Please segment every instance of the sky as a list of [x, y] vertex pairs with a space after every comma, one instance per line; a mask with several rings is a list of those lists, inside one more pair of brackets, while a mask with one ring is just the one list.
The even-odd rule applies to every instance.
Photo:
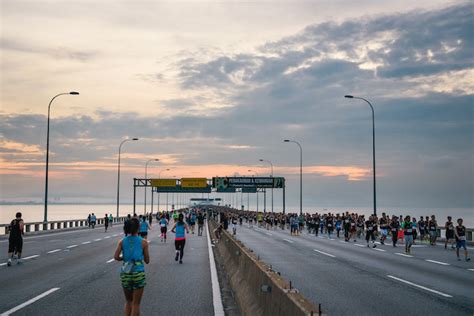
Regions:
[[171, 169], [162, 173], [162, 177], [249, 176], [249, 168], [262, 176], [270, 175], [270, 168], [258, 159], [272, 160], [275, 175], [287, 178], [287, 203], [291, 208], [299, 204], [299, 148], [293, 143], [283, 143], [283, 139], [297, 140], [303, 147], [303, 201], [305, 207], [330, 207], [339, 206], [370, 207], [372, 203], [372, 136], [370, 107], [361, 100], [345, 99], [344, 95], [351, 94], [371, 100], [375, 110], [378, 206], [385, 207], [474, 208], [474, 105], [473, 101], [474, 9], [472, 1], [337, 1], [197, 1], [1, 1], [0, 64], [0, 201], [42, 201], [44, 192], [47, 109], [49, 101], [58, 93], [80, 91], [80, 96], [65, 95], [56, 98], [51, 107], [50, 198], [56, 201], [115, 202], [118, 146], [125, 138], [140, 137], [139, 141], [125, 143], [122, 153], [121, 197], [124, 202], [132, 201], [132, 178], [144, 177], [145, 163], [148, 159], [160, 158], [160, 163], [149, 163], [149, 177], [157, 177], [160, 170]]

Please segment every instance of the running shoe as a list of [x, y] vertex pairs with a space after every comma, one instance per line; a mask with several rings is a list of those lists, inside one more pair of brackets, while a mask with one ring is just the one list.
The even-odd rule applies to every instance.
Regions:
[[377, 245], [375, 244], [373, 244], [372, 248], [376, 248]]
[[11, 259], [8, 259], [7, 264], [7, 266], [11, 266], [12, 263]]
[[179, 255], [179, 253], [176, 253], [175, 260], [176, 261], [178, 261]]
[[17, 261], [17, 265], [19, 265], [23, 263], [22, 259], [18, 259]]
[[466, 262], [469, 262], [470, 260], [469, 256], [467, 259], [466, 257]]
[[181, 260], [179, 260], [179, 264], [182, 264], [184, 262]]

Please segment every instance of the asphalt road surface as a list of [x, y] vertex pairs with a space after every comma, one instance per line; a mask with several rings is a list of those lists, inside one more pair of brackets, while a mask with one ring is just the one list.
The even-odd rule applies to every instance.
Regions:
[[[25, 237], [24, 242], [23, 264], [6, 267], [8, 240], [0, 240], [0, 314], [22, 306], [13, 315], [122, 315], [125, 301], [119, 278], [120, 263], [112, 259], [117, 243], [122, 235], [122, 225], [118, 225], [105, 233], [102, 227], [94, 229]], [[146, 285], [141, 305], [142, 315], [214, 315], [210, 265], [206, 232], [203, 237], [189, 234], [186, 242], [183, 265], [174, 261], [174, 234], [168, 233], [168, 243], [160, 243], [158, 226], [154, 225], [149, 235], [150, 247], [150, 264], [146, 266]]]
[[[287, 280], [291, 280], [294, 287], [315, 304], [321, 303], [323, 312], [333, 315], [474, 315], [474, 262], [457, 261], [454, 250], [445, 250], [443, 246], [430, 247], [426, 244], [413, 246], [411, 256], [406, 256], [402, 245], [395, 248], [391, 245], [378, 245], [375, 249], [367, 248], [364, 240], [345, 242], [343, 237], [328, 239], [326, 235], [318, 237], [305, 233], [299, 236], [291, 236], [288, 230], [269, 230], [255, 227], [251, 229], [245, 223], [237, 228], [237, 238], [258, 254], [263, 261], [269, 264]], [[472, 256], [474, 251], [470, 249]]]

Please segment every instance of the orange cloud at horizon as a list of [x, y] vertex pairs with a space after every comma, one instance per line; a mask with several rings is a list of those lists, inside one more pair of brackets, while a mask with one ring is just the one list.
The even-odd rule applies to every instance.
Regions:
[[[224, 164], [190, 165], [161, 165], [157, 164], [148, 166], [148, 173], [150, 178], [156, 178], [159, 170], [172, 169], [162, 173], [162, 178], [170, 177], [174, 176], [178, 178], [187, 177], [200, 177], [211, 178], [215, 176], [270, 176], [270, 170], [268, 167], [258, 166], [244, 166]], [[110, 171], [115, 172], [117, 169], [117, 163], [99, 162], [70, 162], [66, 163], [50, 163], [51, 175], [56, 178], [79, 177], [86, 177], [88, 171]], [[314, 175], [326, 177], [346, 177], [348, 181], [358, 181], [363, 180], [371, 175], [371, 169], [354, 166], [303, 166], [303, 173], [306, 175]], [[0, 159], [0, 175], [18, 175], [36, 177], [44, 177], [44, 162], [23, 162], [17, 163], [7, 162]], [[144, 165], [131, 164], [121, 163], [121, 171], [124, 173], [133, 174], [138, 178], [143, 177], [144, 171]], [[298, 175], [300, 171], [299, 167], [288, 167], [284, 166], [274, 168], [274, 176], [287, 175]]]

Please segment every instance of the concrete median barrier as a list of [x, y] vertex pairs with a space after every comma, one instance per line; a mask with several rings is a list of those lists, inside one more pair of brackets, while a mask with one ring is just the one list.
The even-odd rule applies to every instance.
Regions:
[[[238, 305], [244, 315], [270, 315], [274, 316], [285, 315], [320, 315], [320, 306], [316, 306], [308, 300], [288, 283], [269, 266], [263, 262], [249, 249], [231, 235], [227, 231], [223, 231], [220, 239], [215, 244], [215, 254], [223, 264], [228, 277]], [[212, 232], [217, 226], [216, 222], [210, 221], [210, 227]], [[212, 238], [216, 239], [214, 234], [212, 233]]]

